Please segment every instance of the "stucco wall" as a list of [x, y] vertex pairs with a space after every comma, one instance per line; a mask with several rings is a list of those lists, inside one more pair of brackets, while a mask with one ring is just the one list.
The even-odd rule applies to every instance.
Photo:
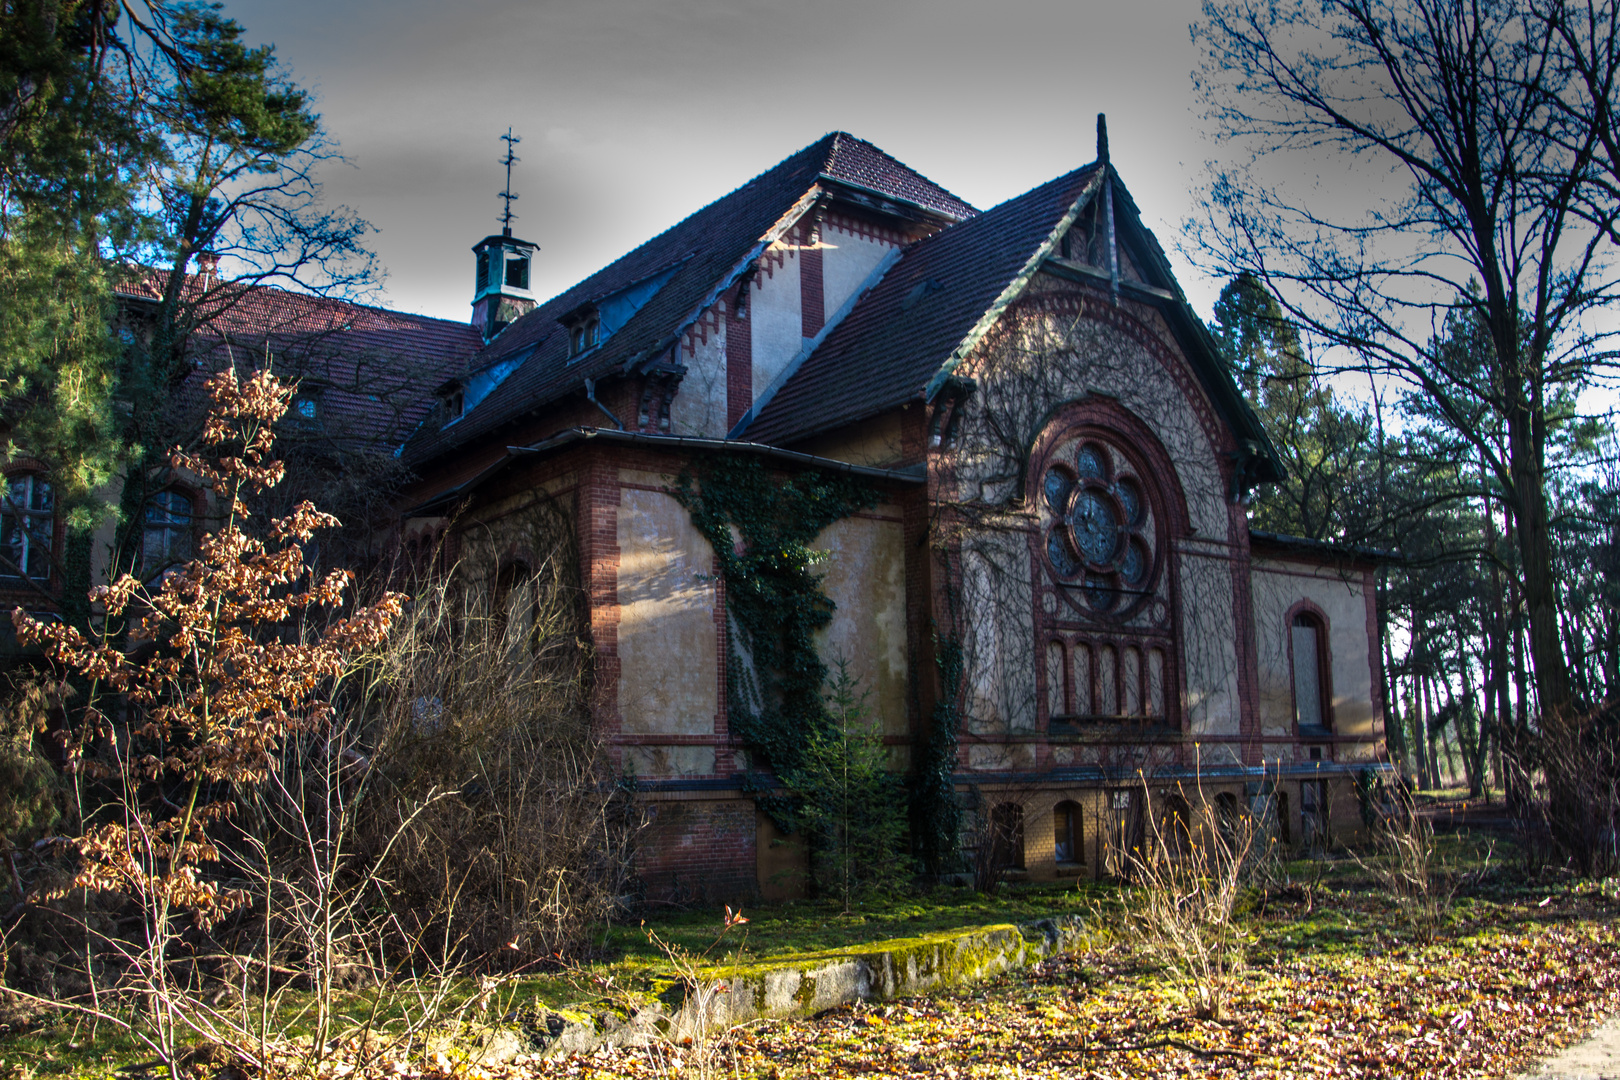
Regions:
[[870, 695], [868, 703], [886, 735], [904, 735], [907, 731], [906, 703], [907, 679], [905, 564], [903, 525], [893, 507], [879, 507], [874, 515], [844, 519], [829, 526], [815, 541], [814, 547], [829, 554], [821, 569], [824, 592], [837, 606], [832, 623], [819, 634], [818, 647], [829, 665], [842, 656], [850, 673]]
[[1182, 649], [1185, 681], [1183, 692], [1189, 730], [1196, 735], [1236, 735], [1240, 733], [1241, 701], [1239, 696], [1237, 638], [1231, 565], [1225, 547], [1197, 541], [1184, 541], [1178, 549], [1181, 583]]
[[[622, 487], [617, 514], [619, 620], [616, 639], [621, 666], [616, 694], [623, 733], [647, 736], [650, 744], [661, 734], [689, 736], [713, 734], [718, 704], [716, 603], [712, 548], [691, 523], [688, 512], [670, 496], [658, 491]], [[701, 773], [714, 771], [713, 747], [676, 746], [640, 748], [626, 757], [638, 770], [650, 773]]]
[[903, 427], [903, 410], [893, 410], [863, 422], [796, 445], [793, 449], [854, 464], [876, 467], [892, 467], [901, 463], [904, 455], [902, 439]]
[[[996, 735], [1033, 732], [1037, 723], [1033, 609], [1030, 583], [1028, 542], [1022, 534], [989, 533], [975, 538], [973, 548], [963, 553], [961, 592], [965, 617], [962, 629], [967, 688], [963, 719], [965, 735]], [[969, 762], [988, 761], [994, 756], [989, 748], [969, 746]]]
[[720, 300], [682, 340], [680, 361], [687, 369], [669, 409], [671, 432], [676, 435], [700, 437], [723, 437], [727, 432], [727, 370], [725, 302]]
[[777, 241], [760, 259], [758, 272], [753, 281], [748, 317], [751, 323], [752, 389], [755, 398], [765, 391], [801, 349], [803, 342], [803, 321], [801, 307], [801, 272], [798, 247], [785, 241]]
[[[1258, 666], [1259, 715], [1263, 736], [1291, 735], [1293, 728], [1293, 692], [1289, 653], [1290, 611], [1303, 600], [1312, 604], [1327, 621], [1332, 727], [1335, 735], [1374, 739], [1381, 719], [1372, 680], [1373, 667], [1367, 623], [1367, 600], [1362, 572], [1258, 557], [1253, 563], [1252, 586]], [[1364, 757], [1373, 751], [1370, 746], [1361, 751]]]
[[823, 275], [824, 319], [829, 320], [860, 286], [892, 247], [890, 243], [840, 227], [836, 222], [825, 221], [819, 230], [823, 257]]

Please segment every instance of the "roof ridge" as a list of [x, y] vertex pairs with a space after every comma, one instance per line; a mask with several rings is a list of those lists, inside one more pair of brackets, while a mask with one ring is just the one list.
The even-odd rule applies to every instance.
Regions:
[[[415, 320], [439, 323], [454, 327], [471, 326], [466, 322], [423, 313], [406, 311], [360, 301], [299, 291], [271, 282], [260, 281], [254, 282], [233, 279], [219, 281], [216, 288], [221, 289], [238, 288], [247, 293], [262, 291], [280, 298], [289, 298], [314, 304], [327, 304]], [[155, 297], [132, 291], [129, 286], [115, 286], [113, 291], [115, 296], [146, 300], [161, 300], [161, 290]], [[143, 285], [158, 277], [166, 277], [171, 271], [153, 267], [146, 277], [138, 279], [136, 284]], [[205, 276], [188, 272], [182, 272], [187, 286]], [[211, 290], [205, 290], [200, 296], [206, 297]]]

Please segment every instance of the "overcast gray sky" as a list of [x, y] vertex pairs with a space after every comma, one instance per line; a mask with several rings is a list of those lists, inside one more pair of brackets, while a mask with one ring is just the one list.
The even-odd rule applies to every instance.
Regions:
[[523, 139], [513, 177], [517, 235], [540, 244], [534, 288], [550, 296], [833, 129], [864, 138], [983, 209], [1094, 158], [1094, 114], [1108, 113], [1113, 162], [1173, 259], [1193, 303], [1207, 315], [1220, 283], [1200, 279], [1173, 251], [1211, 149], [1201, 136], [1189, 75], [1197, 58], [1187, 28], [1199, 12], [1196, 0], [1146, 0], [1108, 4], [1046, 0], [467, 0], [227, 0], [226, 8], [258, 42], [271, 42], [296, 81], [314, 90], [327, 128], [353, 166], [325, 171], [328, 200], [350, 206], [380, 230], [373, 243], [389, 272], [385, 301], [394, 308], [462, 319], [468, 317], [474, 271], [470, 245], [498, 228], [501, 134], [510, 126]]

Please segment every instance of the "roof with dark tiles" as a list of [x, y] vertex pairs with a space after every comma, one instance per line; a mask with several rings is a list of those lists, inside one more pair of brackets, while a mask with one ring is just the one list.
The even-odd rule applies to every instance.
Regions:
[[1096, 173], [1095, 163], [1066, 174], [908, 247], [899, 260], [819, 346], [741, 434], [745, 439], [780, 445], [871, 416], [916, 398], [1045, 241]]
[[[305, 381], [319, 392], [324, 428], [344, 441], [393, 448], [415, 428], [433, 405], [433, 388], [463, 371], [482, 343], [478, 332], [468, 324], [289, 291], [273, 286], [224, 283], [205, 288], [199, 275], [188, 275], [184, 288], [186, 301], [207, 321], [189, 344], [197, 371], [177, 389], [175, 404], [183, 410], [202, 401], [205, 377], [229, 365], [260, 363], [268, 347], [275, 371]], [[157, 271], [118, 289], [125, 301], [157, 303], [166, 274]]]
[[[461, 419], [443, 426], [424, 425], [403, 448], [406, 462], [419, 465], [494, 432], [583, 385], [585, 380], [624, 371], [663, 352], [687, 323], [698, 316], [756, 253], [773, 230], [789, 224], [811, 204], [819, 181], [840, 182], [918, 207], [947, 223], [975, 214], [973, 207], [865, 141], [834, 131], [515, 321], [484, 348], [471, 366], [480, 369], [529, 351], [518, 367]], [[678, 261], [676, 274], [605, 343], [579, 358], [571, 359], [561, 317], [655, 275]]]

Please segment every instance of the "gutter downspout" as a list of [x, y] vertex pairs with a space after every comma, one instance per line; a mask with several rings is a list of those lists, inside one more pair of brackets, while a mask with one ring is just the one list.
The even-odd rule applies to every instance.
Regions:
[[613, 412], [597, 399], [595, 391], [596, 379], [586, 378], [584, 384], [587, 400], [597, 407], [614, 425], [617, 430], [622, 432], [626, 430], [623, 425]]

